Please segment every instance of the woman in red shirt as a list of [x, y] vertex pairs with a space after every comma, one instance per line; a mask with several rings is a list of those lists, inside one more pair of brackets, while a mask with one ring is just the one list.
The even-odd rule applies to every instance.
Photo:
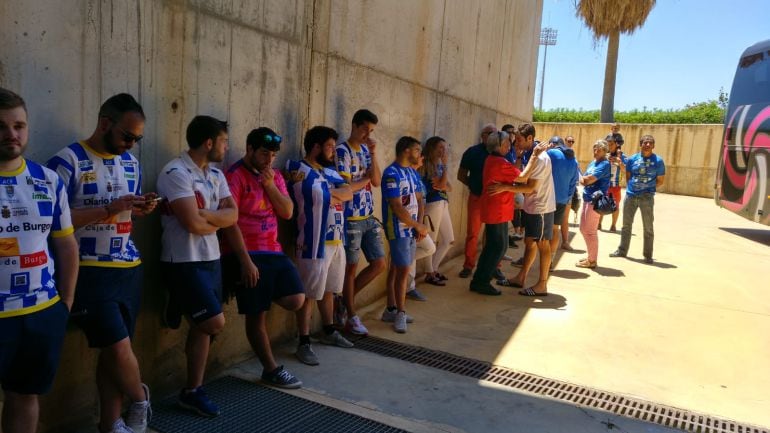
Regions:
[[511, 137], [508, 133], [500, 131], [488, 135], [485, 143], [487, 150], [490, 154], [484, 163], [483, 174], [483, 190], [481, 198], [481, 219], [485, 226], [485, 243], [470, 285], [470, 290], [485, 295], [498, 295], [502, 293], [490, 284], [495, 269], [505, 253], [508, 243], [508, 222], [512, 219], [514, 208], [514, 196], [516, 192], [528, 192], [532, 189], [525, 185], [513, 185], [514, 182], [526, 182], [531, 168], [535, 164], [530, 163], [523, 173], [503, 156], [509, 152], [511, 147]]

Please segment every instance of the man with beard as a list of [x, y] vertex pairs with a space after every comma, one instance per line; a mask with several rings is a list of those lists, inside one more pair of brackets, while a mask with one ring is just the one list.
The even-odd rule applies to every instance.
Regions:
[[56, 173], [23, 157], [29, 135], [25, 102], [18, 94], [0, 87], [0, 203], [3, 209], [4, 227], [9, 227], [0, 234], [0, 256], [5, 264], [0, 269], [0, 381], [4, 394], [1, 431], [8, 433], [36, 433], [39, 414], [38, 396], [49, 390], [54, 379], [65, 334], [69, 308], [72, 304], [78, 270], [77, 261], [77, 244], [74, 238], [65, 186]]
[[323, 328], [320, 343], [346, 348], [354, 347], [352, 343], [342, 336], [333, 326], [333, 295], [342, 293], [345, 273], [345, 252], [343, 244], [344, 216], [343, 203], [353, 198], [352, 189], [334, 169], [334, 155], [337, 133], [334, 129], [323, 126], [315, 126], [306, 132], [304, 139], [305, 159], [297, 161], [287, 161], [286, 168], [290, 194], [297, 210], [297, 227], [298, 231], [296, 249], [297, 267], [305, 289], [305, 301], [297, 316], [299, 331], [299, 343], [295, 356], [306, 365], [319, 365], [318, 358], [312, 348], [310, 340], [310, 326], [314, 300], [318, 304]]
[[[138, 160], [128, 150], [141, 140], [145, 122], [144, 110], [131, 95], [123, 93], [108, 98], [99, 109], [97, 127], [88, 139], [70, 144], [48, 161], [48, 167], [56, 171], [66, 185], [76, 238], [79, 244], [80, 269], [76, 294], [71, 314], [72, 320], [84, 331], [90, 347], [99, 349], [96, 377], [100, 403], [100, 418], [98, 427], [101, 432], [145, 432], [150, 411], [149, 390], [141, 381], [139, 366], [131, 345], [141, 299], [143, 272], [140, 255], [131, 238], [133, 217], [149, 214], [156, 206], [156, 193], [141, 194], [141, 172]], [[124, 394], [132, 401], [125, 422], [121, 417]]]
[[170, 162], [161, 170], [157, 182], [158, 192], [164, 197], [161, 222], [163, 227], [161, 260], [169, 294], [166, 316], [169, 327], [179, 327], [179, 312], [184, 313], [190, 323], [185, 349], [187, 358], [187, 386], [180, 391], [179, 405], [206, 417], [214, 417], [220, 413], [219, 408], [208, 397], [202, 385], [211, 339], [223, 329], [225, 321], [221, 305], [221, 283], [220, 251], [216, 231], [236, 223], [238, 211], [230, 192], [224, 174], [209, 163], [223, 161], [228, 145], [228, 123], [209, 116], [196, 116], [187, 127], [186, 138], [189, 149]]
[[[410, 267], [415, 258], [416, 242], [428, 235], [428, 228], [419, 221], [421, 209], [422, 194], [417, 184], [421, 180], [412, 167], [420, 163], [421, 151], [420, 141], [412, 137], [406, 136], [400, 138], [396, 144], [396, 160], [384, 170], [381, 183], [383, 201], [382, 206], [383, 219], [386, 235], [389, 241], [391, 257], [391, 269], [388, 274], [387, 288], [393, 292], [388, 294], [389, 304], [383, 316], [387, 314], [394, 316], [393, 327], [396, 333], [406, 333], [408, 318], [405, 311], [405, 301]], [[394, 300], [396, 305], [390, 305], [390, 300]]]
[[304, 289], [296, 268], [292, 262], [284, 253], [278, 241], [278, 217], [287, 220], [291, 218], [294, 208], [281, 172], [273, 170], [272, 165], [280, 148], [282, 138], [269, 128], [261, 127], [251, 131], [246, 138], [246, 155], [230, 167], [226, 174], [229, 188], [239, 211], [238, 223], [223, 229], [224, 238], [222, 263], [224, 288], [236, 295], [239, 313], [246, 316], [245, 325], [246, 335], [250, 344], [263, 366], [262, 382], [283, 388], [299, 388], [303, 383], [281, 366], [277, 365], [272, 353], [266, 323], [266, 316], [273, 302], [290, 311], [298, 311], [305, 301]]

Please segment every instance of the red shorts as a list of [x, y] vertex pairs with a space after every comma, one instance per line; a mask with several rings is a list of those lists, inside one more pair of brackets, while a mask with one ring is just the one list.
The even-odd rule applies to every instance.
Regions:
[[609, 195], [612, 196], [616, 203], [617, 204], [619, 205], [621, 201], [621, 188], [620, 186], [616, 186], [614, 187], [609, 187], [608, 192]]

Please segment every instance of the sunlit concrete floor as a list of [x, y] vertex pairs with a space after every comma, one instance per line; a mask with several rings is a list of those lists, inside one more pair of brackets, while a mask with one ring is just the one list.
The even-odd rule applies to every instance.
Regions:
[[[608, 258], [619, 242], [620, 233], [600, 232], [599, 268], [590, 271], [573, 266], [585, 253], [558, 251], [556, 268], [550, 277], [548, 298], [519, 297], [514, 290], [504, 288], [502, 297], [483, 296], [468, 291], [469, 280], [457, 277], [463, 258], [452, 259], [440, 269], [451, 278], [446, 288], [418, 284], [428, 302], [408, 301], [408, 313], [416, 318], [406, 334], [397, 334], [379, 318], [384, 302], [365, 308], [364, 319], [371, 335], [486, 361], [520, 371], [754, 425], [770, 427], [770, 368], [770, 305], [765, 274], [770, 262], [770, 230], [718, 208], [711, 200], [659, 194], [656, 198], [655, 263], [647, 266], [641, 259], [641, 218], [637, 215], [629, 258]], [[361, 351], [315, 345], [322, 364], [314, 368], [298, 363], [292, 355], [296, 342], [288, 342], [275, 348], [277, 359], [305, 383], [297, 395], [414, 432], [602, 432], [611, 428], [631, 432], [670, 432], [663, 427], [553, 401], [462, 376]], [[226, 374], [257, 380], [262, 368], [254, 358], [229, 370]], [[571, 227], [573, 248], [586, 249], [577, 227]], [[503, 268], [510, 277], [518, 270], [505, 261]], [[515, 260], [524, 252], [522, 247], [507, 251]], [[536, 275], [532, 272], [527, 283], [535, 283]]]
[[[649, 266], [642, 261], [641, 216], [637, 213], [628, 259], [607, 257], [618, 246], [620, 233], [600, 232], [599, 267], [593, 270], [577, 268], [573, 264], [584, 256], [585, 245], [577, 227], [571, 227], [573, 247], [584, 252], [558, 252], [556, 267], [548, 283], [550, 296], [543, 298], [524, 298], [513, 289], [503, 288], [503, 296], [491, 297], [467, 291], [469, 280], [457, 277], [463, 260], [459, 256], [443, 266], [441, 271], [451, 277], [446, 288], [420, 284], [419, 288], [428, 298], [428, 302], [409, 302], [407, 312], [416, 318], [406, 334], [397, 334], [379, 319], [379, 308], [364, 317], [372, 335], [486, 361], [521, 371], [755, 425], [770, 426], [770, 301], [767, 273], [770, 266], [770, 229], [723, 210], [708, 199], [657, 194], [655, 208], [655, 263]], [[519, 270], [505, 261], [503, 269], [510, 277]], [[523, 247], [508, 250], [515, 260], [523, 254]], [[531, 285], [538, 279], [534, 270], [527, 281]], [[609, 229], [609, 220], [605, 217], [604, 228]]]

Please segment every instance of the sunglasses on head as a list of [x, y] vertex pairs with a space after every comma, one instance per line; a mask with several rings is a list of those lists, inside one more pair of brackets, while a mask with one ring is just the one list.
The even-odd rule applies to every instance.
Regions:
[[282, 137], [279, 136], [275, 134], [265, 134], [264, 137], [264, 141], [269, 144], [271, 143], [280, 144], [282, 141]]

